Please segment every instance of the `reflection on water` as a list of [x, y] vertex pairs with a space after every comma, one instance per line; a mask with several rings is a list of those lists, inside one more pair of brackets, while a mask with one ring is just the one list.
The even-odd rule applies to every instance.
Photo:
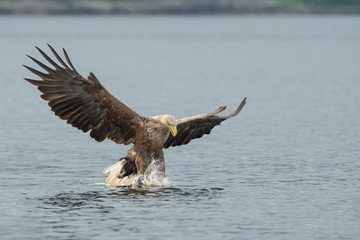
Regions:
[[87, 208], [97, 209], [106, 211], [112, 208], [111, 204], [114, 199], [123, 200], [136, 199], [144, 201], [156, 200], [167, 201], [175, 198], [180, 200], [193, 201], [207, 200], [213, 198], [219, 197], [223, 189], [221, 188], [200, 188], [196, 189], [186, 188], [177, 188], [173, 187], [169, 188], [151, 187], [146, 188], [138, 187], [140, 188], [122, 187], [112, 187], [106, 186], [105, 190], [93, 191], [89, 191], [80, 193], [74, 191], [57, 193], [53, 196], [49, 196], [38, 198], [36, 199], [44, 204], [38, 207], [49, 209], [65, 211], [72, 211]]

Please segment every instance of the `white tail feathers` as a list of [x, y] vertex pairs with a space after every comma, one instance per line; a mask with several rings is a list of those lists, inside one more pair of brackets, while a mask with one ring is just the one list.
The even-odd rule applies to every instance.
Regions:
[[119, 161], [116, 163], [106, 168], [102, 171], [104, 174], [110, 172], [110, 173], [116, 169], [117, 170], [121, 170], [123, 166], [126, 162], [125, 161], [127, 160], [123, 159], [125, 160]]
[[108, 167], [103, 170], [103, 173], [109, 173], [108, 177], [106, 179], [106, 183], [112, 186], [131, 186], [133, 182], [133, 181], [137, 175], [136, 174], [132, 174], [128, 176], [123, 177], [119, 177], [119, 175], [121, 172], [123, 167], [126, 162], [126, 159], [123, 159], [123, 160], [116, 163]]

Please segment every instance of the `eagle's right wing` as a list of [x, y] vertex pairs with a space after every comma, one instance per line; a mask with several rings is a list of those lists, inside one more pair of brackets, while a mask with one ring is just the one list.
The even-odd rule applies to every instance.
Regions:
[[63, 49], [64, 55], [68, 64], [67, 65], [49, 44], [50, 49], [61, 65], [61, 66], [56, 63], [48, 56], [41, 49], [37, 48], [42, 55], [55, 69], [51, 68], [32, 57], [27, 56], [47, 72], [45, 73], [39, 71], [27, 66], [24, 66], [33, 73], [39, 76], [43, 80], [24, 79], [37, 86], [42, 93], [41, 97], [47, 101], [53, 112], [62, 119], [73, 126], [84, 132], [90, 131], [90, 136], [100, 142], [107, 138], [111, 139], [117, 143], [126, 145], [135, 142], [137, 129], [142, 127], [145, 118], [140, 115], [115, 97], [104, 88], [92, 72], [87, 79], [83, 78], [76, 70], [70, 60], [65, 50]]

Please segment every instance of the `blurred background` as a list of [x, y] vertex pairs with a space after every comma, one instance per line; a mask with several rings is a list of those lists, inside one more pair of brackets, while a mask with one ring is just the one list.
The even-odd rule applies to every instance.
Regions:
[[0, 13], [3, 14], [238, 14], [261, 13], [270, 13], [274, 14], [285, 13], [317, 13], [321, 14], [330, 13], [360, 13], [360, 0], [251, 0], [199, 0], [195, 1], [191, 0], [0, 0]]

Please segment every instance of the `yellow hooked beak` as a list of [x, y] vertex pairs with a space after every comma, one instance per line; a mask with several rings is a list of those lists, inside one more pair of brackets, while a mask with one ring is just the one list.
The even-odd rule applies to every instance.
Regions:
[[175, 136], [177, 135], [177, 130], [176, 126], [168, 125], [168, 127], [172, 135]]

